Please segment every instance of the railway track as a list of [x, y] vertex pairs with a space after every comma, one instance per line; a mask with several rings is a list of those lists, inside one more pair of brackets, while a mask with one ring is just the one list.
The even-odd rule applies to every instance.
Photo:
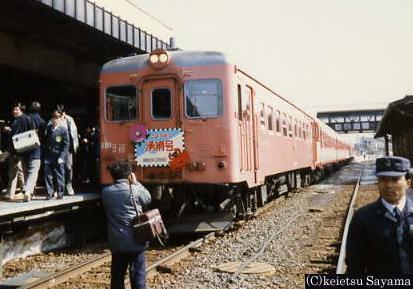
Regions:
[[[337, 252], [340, 252], [338, 264], [337, 273], [344, 273], [344, 266], [345, 250], [348, 228], [354, 211], [354, 207], [361, 179], [364, 171], [362, 169], [352, 191], [349, 203], [348, 198], [344, 198], [347, 202], [348, 206], [340, 211], [335, 210], [336, 214], [332, 217], [331, 214], [324, 220], [322, 228], [318, 235], [320, 242], [316, 248], [316, 250], [325, 252], [324, 258], [315, 258], [309, 261], [317, 265], [323, 272], [330, 273], [336, 268], [337, 262]], [[250, 266], [255, 267], [254, 262], [259, 259], [269, 245], [273, 242], [290, 227], [295, 224], [299, 218], [304, 218], [307, 214], [317, 212], [322, 212], [323, 210], [315, 208], [308, 208], [298, 212], [288, 220], [288, 222], [279, 230], [270, 235], [260, 246], [258, 251], [247, 260], [238, 264], [229, 280], [234, 283], [237, 277], [237, 276], [245, 270], [247, 271], [251, 269]], [[341, 243], [339, 237], [342, 230], [343, 231]], [[343, 227], [343, 220], [346, 220]]]
[[345, 262], [346, 250], [347, 238], [349, 230], [350, 223], [352, 219], [354, 212], [354, 208], [355, 204], [358, 194], [360, 184], [363, 173], [363, 171], [361, 171], [360, 175], [354, 188], [351, 198], [350, 202], [347, 209], [347, 214], [341, 241], [340, 251], [338, 261], [337, 260], [337, 265], [336, 274], [344, 274], [345, 272]]
[[[96, 288], [100, 287], [104, 288], [110, 284], [110, 269], [111, 255], [109, 251], [97, 257], [82, 263], [71, 266], [63, 270], [40, 279], [24, 286], [18, 287], [20, 289], [34, 289], [57, 288]], [[215, 237], [215, 233], [211, 233], [188, 244], [182, 247], [176, 247], [169, 250], [172, 251], [164, 257], [157, 260], [151, 257], [149, 253], [148, 254], [149, 263], [146, 270], [148, 278], [151, 278], [159, 272], [167, 272], [171, 271], [170, 266], [189, 255], [193, 251], [197, 250], [196, 248]]]
[[[354, 210], [355, 203], [357, 198], [361, 180], [363, 175], [363, 169], [362, 169], [356, 182], [352, 189], [351, 194], [343, 194], [343, 198], [339, 199], [330, 212], [323, 217], [322, 224], [319, 229], [317, 240], [312, 248], [309, 259], [312, 268], [307, 273], [335, 273], [342, 274], [345, 270], [345, 250], [348, 230]], [[318, 272], [313, 272], [315, 267]]]

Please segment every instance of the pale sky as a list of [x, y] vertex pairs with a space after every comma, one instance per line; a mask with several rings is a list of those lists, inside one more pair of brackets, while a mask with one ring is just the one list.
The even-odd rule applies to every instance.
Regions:
[[387, 103], [413, 93], [413, 37], [412, 33], [413, 21], [413, 1], [409, 0], [258, 0], [254, 1], [236, 0], [130, 0], [173, 28], [177, 46], [185, 50], [213, 50], [227, 53], [233, 62], [285, 97], [304, 108], [309, 109], [322, 106], [333, 107], [359, 104], [364, 107], [370, 104]]

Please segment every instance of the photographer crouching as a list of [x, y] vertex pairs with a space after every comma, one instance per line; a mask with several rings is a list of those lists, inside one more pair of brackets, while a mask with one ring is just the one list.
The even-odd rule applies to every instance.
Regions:
[[131, 166], [128, 161], [117, 161], [108, 166], [111, 175], [115, 183], [104, 188], [102, 192], [102, 200], [108, 222], [108, 242], [112, 254], [111, 275], [111, 289], [124, 289], [124, 279], [128, 266], [130, 275], [131, 285], [132, 289], [142, 289], [146, 288], [145, 244], [141, 244], [135, 240], [133, 229], [133, 221], [137, 215], [137, 210], [142, 213], [142, 206], [148, 205], [151, 201], [151, 195], [136, 179]]

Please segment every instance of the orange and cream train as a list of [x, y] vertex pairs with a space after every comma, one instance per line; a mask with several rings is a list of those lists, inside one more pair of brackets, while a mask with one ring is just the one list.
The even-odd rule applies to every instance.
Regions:
[[201, 214], [212, 211], [228, 210], [240, 215], [244, 215], [263, 205], [270, 199], [279, 194], [308, 184], [321, 178], [325, 171], [335, 168], [351, 159], [352, 153], [350, 145], [342, 141], [334, 131], [231, 63], [224, 54], [217, 52], [164, 51], [156, 50], [149, 55], [139, 55], [117, 59], [104, 64], [100, 74], [101, 177], [102, 185], [112, 182], [106, 166], [115, 160], [128, 159], [135, 164], [134, 171], [139, 181], [149, 188], [158, 206], [176, 215], [188, 212]]

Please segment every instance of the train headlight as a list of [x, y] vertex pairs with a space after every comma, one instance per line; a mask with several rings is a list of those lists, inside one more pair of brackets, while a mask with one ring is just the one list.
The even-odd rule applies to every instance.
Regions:
[[159, 55], [159, 60], [161, 63], [165, 63], [167, 62], [169, 57], [168, 56], [166, 53], [163, 53]]
[[155, 63], [159, 62], [159, 55], [155, 54], [151, 54], [153, 55], [150, 55], [149, 59], [151, 64], [155, 64]]
[[149, 56], [149, 63], [151, 67], [157, 69], [161, 69], [167, 66], [170, 61], [170, 56], [168, 52], [164, 50], [160, 49], [154, 49]]

